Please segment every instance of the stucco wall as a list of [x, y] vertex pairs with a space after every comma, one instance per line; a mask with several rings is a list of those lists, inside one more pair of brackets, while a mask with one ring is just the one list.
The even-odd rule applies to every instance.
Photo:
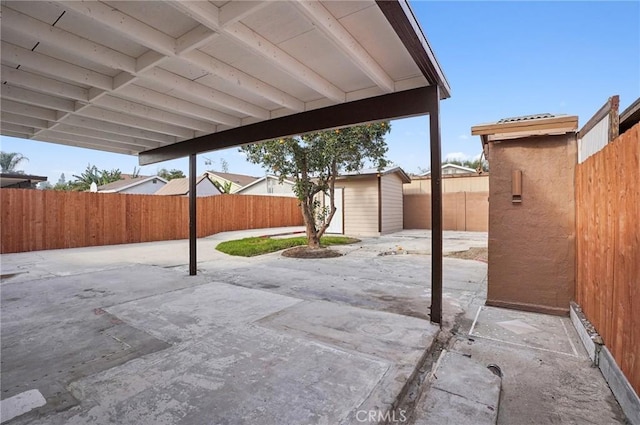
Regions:
[[381, 176], [382, 211], [382, 234], [397, 232], [403, 229], [403, 184], [399, 175], [395, 173]]
[[[558, 136], [543, 136], [489, 143], [489, 159], [491, 168], [489, 197], [489, 243], [488, 288], [487, 304], [549, 313], [566, 314], [574, 292], [575, 280], [575, 213], [574, 174], [577, 154], [575, 134]], [[512, 203], [512, 170], [522, 170], [522, 204]]]
[[347, 179], [336, 182], [336, 187], [344, 187], [344, 233], [347, 235], [360, 236], [374, 236], [379, 235], [378, 228], [378, 185], [376, 176]]

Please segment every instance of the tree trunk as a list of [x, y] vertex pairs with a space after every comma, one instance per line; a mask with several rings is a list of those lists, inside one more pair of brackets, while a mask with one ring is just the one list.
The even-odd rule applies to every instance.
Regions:
[[301, 204], [304, 222], [306, 227], [306, 231], [308, 242], [308, 247], [314, 249], [320, 248], [320, 244], [319, 237], [315, 224], [315, 219], [314, 219], [312, 206], [310, 206], [308, 202], [302, 202]]
[[328, 181], [329, 187], [329, 191], [330, 207], [329, 214], [326, 218], [324, 224], [320, 228], [318, 232], [318, 238], [321, 238], [329, 227], [330, 223], [334, 216], [336, 211], [335, 202], [335, 184], [337, 173], [337, 165], [334, 159], [329, 172], [330, 177]]

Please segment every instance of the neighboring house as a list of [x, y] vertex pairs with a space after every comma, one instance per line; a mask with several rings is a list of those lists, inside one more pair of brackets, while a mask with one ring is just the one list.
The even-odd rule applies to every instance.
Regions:
[[[328, 230], [329, 233], [341, 233], [353, 236], [375, 236], [399, 231], [403, 229], [403, 184], [412, 182], [410, 178], [399, 166], [380, 171], [373, 169], [361, 170], [360, 172], [341, 175], [336, 180], [335, 202], [337, 210]], [[324, 199], [327, 204], [328, 199]]]
[[135, 194], [153, 194], [166, 185], [168, 181], [158, 176], [141, 176], [139, 177], [124, 179], [103, 185], [97, 188], [97, 193], [112, 193]]
[[247, 185], [234, 192], [235, 194], [250, 195], [261, 195], [284, 196], [294, 197], [296, 196], [293, 190], [295, 183], [292, 181], [285, 179], [281, 182], [280, 182], [278, 177], [271, 175], [267, 175], [255, 180]]
[[39, 176], [16, 173], [0, 173], [0, 188], [25, 188], [32, 189], [36, 188], [37, 183], [47, 181], [47, 176]]
[[231, 184], [231, 188], [230, 193], [234, 193], [258, 179], [259, 178], [246, 175], [230, 173], [207, 171], [206, 173], [211, 181], [218, 181], [224, 188], [225, 184]]
[[[449, 175], [472, 174], [477, 174], [477, 171], [474, 169], [450, 163], [446, 163], [441, 166], [442, 175]], [[430, 176], [431, 171], [427, 171], [426, 173], [420, 174], [420, 176]]]
[[[183, 178], [171, 179], [166, 185], [161, 188], [155, 193], [156, 195], [175, 196], [189, 196], [189, 177]], [[220, 191], [209, 178], [207, 173], [206, 173], [196, 179], [196, 194], [198, 197], [220, 195]]]

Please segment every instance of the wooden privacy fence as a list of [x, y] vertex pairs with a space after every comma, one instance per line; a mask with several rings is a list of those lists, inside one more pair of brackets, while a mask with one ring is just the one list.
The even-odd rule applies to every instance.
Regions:
[[[188, 238], [188, 198], [168, 196], [65, 192], [46, 190], [2, 189], [0, 195], [1, 238], [0, 253], [11, 253], [41, 250], [182, 239]], [[237, 195], [220, 195], [197, 198], [197, 235], [202, 237], [225, 231], [301, 225], [303, 222], [297, 199], [288, 197]]]
[[576, 177], [577, 270], [576, 279], [576, 300], [581, 306], [587, 318], [593, 324], [637, 394], [640, 394], [640, 139], [640, 123], [625, 133], [577, 166]]
[[[455, 192], [455, 193], [442, 193], [443, 211], [443, 229], [459, 231], [488, 231], [488, 202], [489, 192]], [[403, 199], [403, 229], [431, 229], [431, 194], [404, 194]]]

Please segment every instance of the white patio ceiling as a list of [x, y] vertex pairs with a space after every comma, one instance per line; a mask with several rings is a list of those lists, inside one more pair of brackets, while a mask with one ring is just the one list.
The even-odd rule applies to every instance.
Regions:
[[[344, 1], [305, 1], [2, 1], [2, 42], [1, 133], [5, 135], [133, 155], [193, 138], [326, 107], [437, 84], [442, 98], [450, 96], [448, 85], [406, 2]], [[408, 28], [407, 33], [417, 35], [417, 48], [412, 52], [385, 15], [384, 7], [402, 18], [397, 24]], [[431, 77], [424, 69], [431, 68]]]

